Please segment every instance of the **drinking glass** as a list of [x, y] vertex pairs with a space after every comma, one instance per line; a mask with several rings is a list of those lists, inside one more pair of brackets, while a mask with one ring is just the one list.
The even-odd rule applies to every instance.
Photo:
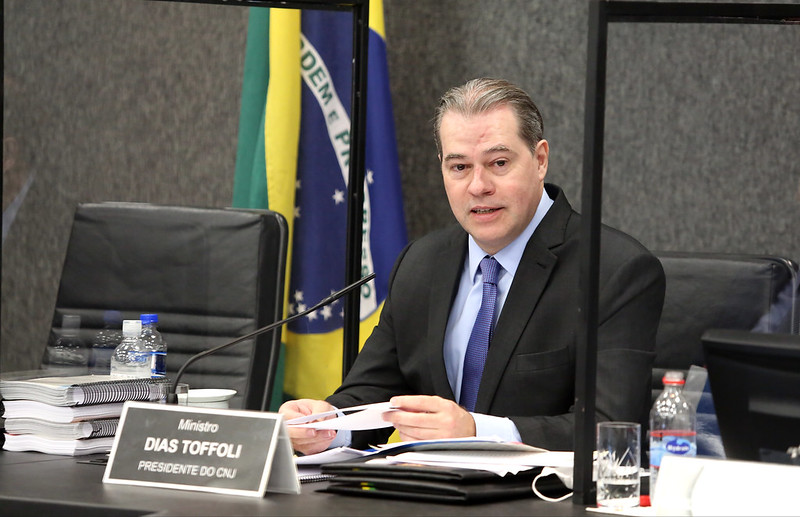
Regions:
[[597, 426], [597, 502], [598, 506], [621, 509], [639, 506], [640, 496], [640, 461], [641, 425], [633, 422], [599, 422]]

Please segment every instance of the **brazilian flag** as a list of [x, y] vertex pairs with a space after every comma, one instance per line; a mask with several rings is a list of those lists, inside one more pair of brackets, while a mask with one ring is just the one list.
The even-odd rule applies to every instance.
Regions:
[[[298, 313], [344, 286], [351, 105], [352, 16], [351, 12], [250, 8], [233, 201], [235, 207], [266, 208], [282, 213], [289, 223], [289, 254], [285, 300], [286, 316]], [[387, 65], [382, 0], [370, 0], [365, 173], [361, 267], [364, 275], [375, 272], [377, 278], [361, 288], [360, 346], [377, 323], [386, 295], [386, 287], [393, 263], [407, 240]], [[341, 300], [291, 324], [284, 332], [283, 390], [289, 398], [325, 398], [342, 382], [343, 305]], [[274, 397], [273, 410], [281, 402]]]

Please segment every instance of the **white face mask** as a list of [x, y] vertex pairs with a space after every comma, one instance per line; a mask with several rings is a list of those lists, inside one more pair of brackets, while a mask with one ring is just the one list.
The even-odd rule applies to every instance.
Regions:
[[[552, 502], [560, 502], [572, 496], [572, 492], [569, 493], [557, 498], [552, 498], [544, 495], [537, 489], [536, 484], [539, 479], [551, 475], [557, 475], [563, 484], [569, 489], [573, 488], [573, 467], [544, 467], [539, 475], [536, 476], [532, 482], [532, 491], [541, 499]], [[597, 462], [596, 459], [593, 463], [593, 473], [592, 478], [596, 483], [597, 475]]]

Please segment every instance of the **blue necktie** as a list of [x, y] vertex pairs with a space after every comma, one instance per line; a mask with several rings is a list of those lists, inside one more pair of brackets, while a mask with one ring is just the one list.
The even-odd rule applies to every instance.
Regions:
[[460, 398], [459, 404], [469, 411], [473, 411], [483, 371], [485, 361], [493, 332], [493, 325], [497, 294], [497, 280], [499, 264], [493, 257], [485, 256], [479, 266], [482, 273], [483, 281], [482, 301], [467, 347], [464, 363]]

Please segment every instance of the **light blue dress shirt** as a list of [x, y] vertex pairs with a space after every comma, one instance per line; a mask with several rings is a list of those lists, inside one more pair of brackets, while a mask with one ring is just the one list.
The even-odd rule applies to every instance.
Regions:
[[[462, 272], [456, 297], [452, 306], [446, 330], [443, 346], [443, 351], [448, 381], [456, 397], [460, 397], [464, 359], [469, 338], [482, 301], [482, 276], [479, 269], [479, 263], [487, 254], [477, 245], [472, 236], [468, 237], [468, 252]], [[542, 197], [532, 220], [521, 234], [507, 246], [494, 255], [501, 267], [498, 278], [498, 289], [494, 325], [501, 312], [526, 245], [537, 227], [554, 202], [544, 190]], [[497, 436], [509, 441], [522, 441], [519, 433], [512, 421], [508, 418], [472, 413], [476, 426], [476, 436]]]
[[[475, 242], [470, 235], [468, 241], [468, 254], [462, 271], [457, 294], [450, 312], [443, 345], [443, 352], [448, 380], [454, 394], [460, 396], [464, 359], [468, 342], [482, 300], [482, 277], [478, 267], [481, 260], [487, 255]], [[507, 246], [494, 255], [500, 266], [495, 318], [500, 314], [524, 250], [531, 236], [554, 202], [544, 190], [538, 206], [533, 218], [523, 232]], [[476, 436], [496, 436], [507, 441], [522, 441], [515, 424], [508, 418], [475, 413], [471, 413], [476, 425]], [[336, 437], [329, 447], [347, 446], [351, 441], [351, 432], [344, 430], [338, 432]]]

